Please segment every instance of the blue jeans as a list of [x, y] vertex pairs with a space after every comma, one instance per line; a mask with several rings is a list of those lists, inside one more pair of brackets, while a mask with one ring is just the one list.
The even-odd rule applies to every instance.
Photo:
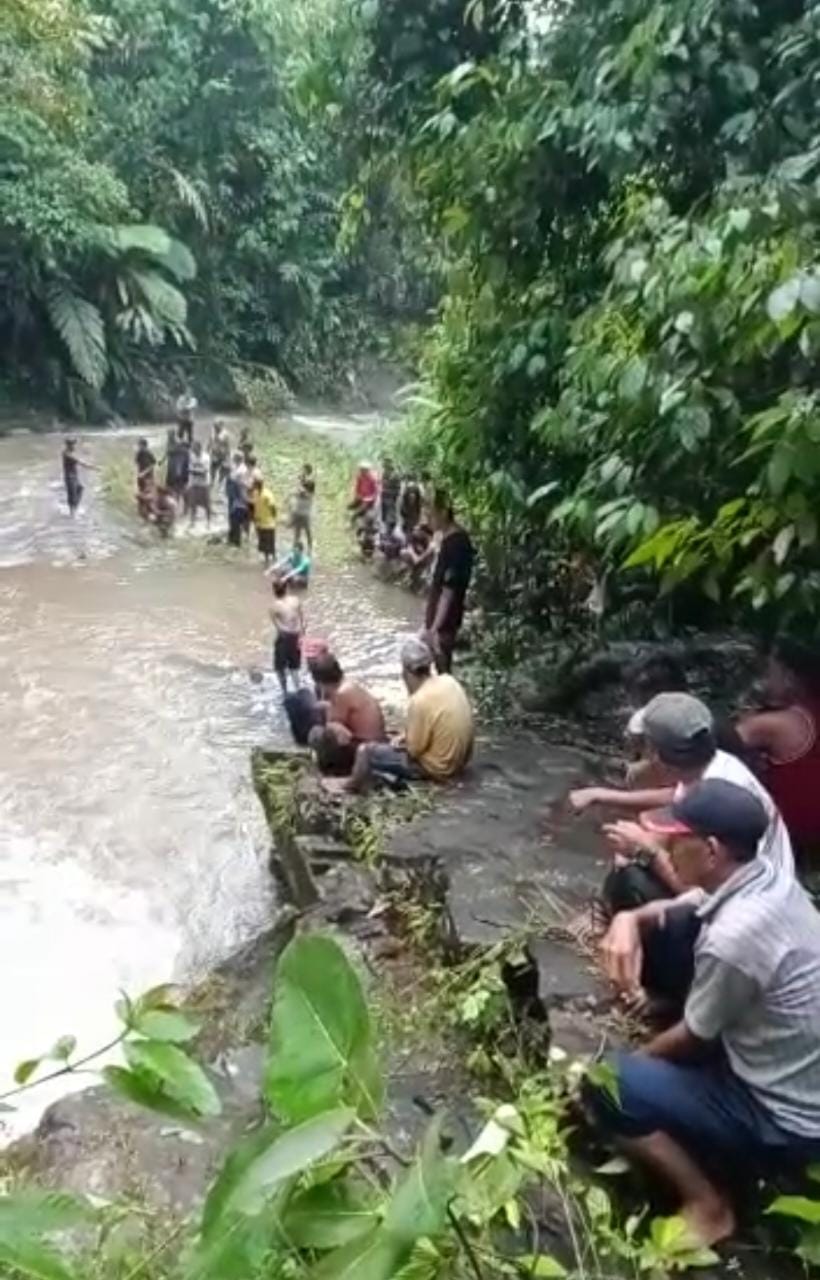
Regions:
[[404, 782], [422, 781], [425, 777], [423, 770], [409, 755], [405, 748], [396, 747], [391, 744], [374, 743], [368, 745], [368, 756], [371, 770], [374, 774]]
[[743, 1161], [760, 1169], [792, 1167], [798, 1169], [820, 1157], [820, 1139], [805, 1138], [782, 1129], [744, 1083], [735, 1075], [722, 1055], [698, 1064], [678, 1064], [638, 1052], [618, 1054], [613, 1060], [618, 1082], [618, 1102], [601, 1086], [588, 1086], [585, 1097], [598, 1126], [613, 1137], [638, 1138], [660, 1131], [676, 1139], [691, 1154], [709, 1167], [728, 1158], [734, 1159], [733, 1172], [742, 1172]]

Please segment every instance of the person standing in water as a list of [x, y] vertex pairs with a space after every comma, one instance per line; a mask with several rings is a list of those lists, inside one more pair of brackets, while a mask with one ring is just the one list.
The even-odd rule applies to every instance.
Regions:
[[270, 489], [261, 477], [253, 480], [250, 492], [250, 501], [253, 522], [256, 530], [259, 554], [263, 555], [266, 569], [276, 558], [276, 530], [277, 508], [275, 499]]
[[178, 399], [176, 405], [176, 416], [179, 438], [185, 440], [189, 446], [193, 443], [194, 425], [194, 417], [198, 404], [197, 400], [191, 393], [189, 388]]
[[274, 605], [269, 612], [275, 629], [273, 653], [273, 667], [280, 684], [283, 695], [287, 694], [288, 673], [292, 676], [295, 690], [300, 687], [301, 647], [305, 626], [301, 602], [287, 582], [278, 579], [273, 582]]
[[309, 554], [313, 555], [313, 541], [312, 520], [313, 508], [316, 492], [316, 483], [312, 466], [304, 463], [299, 478], [298, 487], [291, 506], [291, 526], [295, 542], [301, 540], [306, 543]]
[[243, 534], [248, 525], [249, 501], [248, 472], [241, 453], [237, 451], [234, 455], [232, 468], [226, 482], [226, 490], [229, 524], [228, 543], [235, 548], [241, 548]]
[[213, 424], [211, 440], [211, 485], [217, 484], [222, 486], [226, 483], [230, 470], [231, 440], [222, 420], [216, 419]]
[[155, 478], [156, 458], [149, 446], [147, 438], [140, 438], [135, 456], [137, 501], [138, 514], [144, 519], [149, 519], [153, 510], [156, 487]]
[[197, 512], [200, 508], [205, 511], [207, 525], [210, 526], [211, 514], [210, 473], [210, 459], [201, 442], [197, 440], [192, 445], [189, 468], [189, 486], [187, 492], [187, 501], [191, 528], [195, 525]]
[[77, 440], [73, 437], [68, 437], [65, 442], [62, 454], [63, 477], [69, 513], [73, 516], [81, 503], [84, 487], [80, 479], [79, 469], [98, 470], [94, 465], [80, 458], [76, 452]]

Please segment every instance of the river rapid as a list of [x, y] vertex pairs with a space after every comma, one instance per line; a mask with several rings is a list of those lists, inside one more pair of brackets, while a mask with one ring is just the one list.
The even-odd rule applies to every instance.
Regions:
[[[116, 1031], [112, 1007], [121, 988], [134, 995], [160, 981], [192, 982], [270, 925], [275, 908], [267, 866], [268, 834], [251, 784], [250, 755], [253, 746], [290, 741], [273, 677], [250, 678], [270, 667], [269, 587], [254, 553], [231, 557], [182, 531], [165, 545], [128, 513], [116, 511], [102, 494], [100, 473], [86, 473], [84, 505], [73, 521], [64, 507], [58, 436], [15, 434], [0, 441], [0, 968], [2, 983], [0, 1091], [10, 1087], [15, 1062], [46, 1050], [64, 1032], [77, 1035], [81, 1051], [94, 1049]], [[330, 640], [345, 666], [389, 702], [400, 703], [397, 659], [401, 640], [417, 621], [417, 605], [404, 592], [379, 584], [363, 566], [323, 569], [320, 526], [314, 577], [306, 604], [309, 632]], [[134, 453], [137, 431], [81, 436], [79, 452], [101, 466]], [[33, 1091], [13, 1115], [2, 1115], [5, 1137], [32, 1126], [43, 1107], [66, 1090], [63, 1082]], [[344, 432], [351, 425], [340, 419], [300, 419], [290, 429]], [[165, 433], [153, 428], [148, 435], [159, 444]], [[221, 508], [213, 528], [225, 525]]]

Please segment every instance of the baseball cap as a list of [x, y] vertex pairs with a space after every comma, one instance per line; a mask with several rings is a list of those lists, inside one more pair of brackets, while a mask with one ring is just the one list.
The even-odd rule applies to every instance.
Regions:
[[664, 762], [673, 765], [692, 765], [706, 763], [715, 750], [714, 721], [711, 712], [700, 700], [685, 692], [668, 692], [657, 695], [633, 718], [633, 725], [638, 719], [639, 731], [648, 738]]
[[641, 814], [641, 822], [647, 829], [661, 835], [696, 835], [715, 838], [731, 847], [755, 852], [768, 827], [768, 816], [762, 803], [751, 791], [723, 779], [707, 779], [689, 788], [667, 808]]
[[402, 666], [409, 671], [416, 671], [428, 669], [433, 665], [433, 654], [428, 644], [419, 637], [411, 637], [402, 645], [401, 656]]

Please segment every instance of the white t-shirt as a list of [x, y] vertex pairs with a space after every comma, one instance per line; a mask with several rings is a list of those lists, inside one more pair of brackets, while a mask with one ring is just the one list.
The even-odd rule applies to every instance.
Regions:
[[[769, 818], [769, 826], [761, 841], [758, 853], [773, 865], [778, 872], [793, 878], [795, 873], [794, 857], [789, 835], [781, 815], [768, 792], [743, 761], [727, 752], [718, 749], [705, 769], [701, 780], [714, 779], [724, 780], [743, 788], [755, 796], [763, 805]], [[680, 783], [676, 791], [676, 797], [683, 794], [685, 787]]]

